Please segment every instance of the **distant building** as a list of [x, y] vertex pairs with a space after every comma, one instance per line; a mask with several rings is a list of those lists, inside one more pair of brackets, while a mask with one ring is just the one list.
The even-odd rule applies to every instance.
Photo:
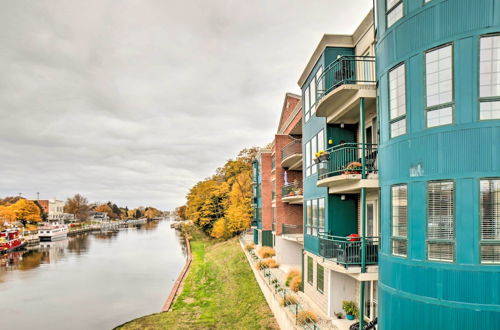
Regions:
[[64, 217], [64, 205], [65, 205], [64, 201], [53, 199], [55, 200], [49, 200], [48, 215], [48, 221], [52, 221], [56, 222], [63, 221]]

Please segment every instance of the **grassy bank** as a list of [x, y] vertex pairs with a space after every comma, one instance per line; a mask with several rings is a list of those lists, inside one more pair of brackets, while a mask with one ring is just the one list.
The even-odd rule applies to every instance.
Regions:
[[209, 239], [201, 233], [195, 232], [191, 241], [193, 260], [190, 270], [184, 282], [182, 292], [177, 298], [170, 312], [160, 313], [147, 316], [134, 320], [120, 327], [119, 329], [249, 329], [278, 329], [277, 324], [261, 292], [236, 238], [223, 242], [216, 242]]

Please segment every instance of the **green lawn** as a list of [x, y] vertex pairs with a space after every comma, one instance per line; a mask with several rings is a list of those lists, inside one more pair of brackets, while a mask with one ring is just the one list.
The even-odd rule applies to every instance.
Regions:
[[177, 298], [170, 312], [154, 314], [137, 319], [123, 325], [118, 329], [246, 329], [279, 329], [271, 311], [265, 300], [236, 238], [223, 242], [216, 242], [209, 239], [200, 233], [195, 233], [191, 243], [193, 258], [191, 268], [185, 280], [182, 292]]

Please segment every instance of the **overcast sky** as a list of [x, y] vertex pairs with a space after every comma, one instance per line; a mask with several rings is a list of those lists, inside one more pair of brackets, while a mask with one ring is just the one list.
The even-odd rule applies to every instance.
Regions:
[[123, 206], [150, 205], [169, 210], [183, 203], [188, 189], [198, 181], [208, 176], [244, 147], [261, 146], [271, 141], [276, 128], [285, 92], [299, 93], [297, 80], [323, 33], [351, 33], [371, 8], [372, 0], [297, 0], [227, 1], [217, 0], [179, 1], [117, 0], [53, 1], [1, 0], [0, 5], [0, 197], [21, 194], [34, 199], [38, 190], [41, 198], [65, 198], [79, 192], [92, 201], [113, 201]]

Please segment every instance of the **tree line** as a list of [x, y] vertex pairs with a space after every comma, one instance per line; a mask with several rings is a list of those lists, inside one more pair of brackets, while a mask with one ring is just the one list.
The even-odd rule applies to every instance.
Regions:
[[251, 199], [252, 197], [252, 165], [258, 150], [256, 147], [241, 150], [235, 160], [228, 160], [223, 167], [218, 168], [215, 174], [208, 178], [195, 184], [190, 190], [186, 197], [187, 201], [186, 205], [177, 207], [175, 211], [176, 215], [182, 219], [188, 219], [192, 221], [207, 234], [215, 238], [222, 238], [226, 239], [234, 236], [249, 228], [252, 215]]
[[[114, 220], [123, 219], [156, 218], [162, 215], [161, 211], [153, 207], [141, 207], [130, 209], [126, 206], [121, 208], [111, 201], [102, 204], [90, 203], [83, 195], [77, 194], [66, 200], [64, 207], [64, 212], [74, 215], [75, 219], [79, 221], [87, 221], [92, 211], [99, 212], [103, 212], [107, 214], [109, 218]], [[26, 226], [26, 224], [36, 224], [47, 219], [48, 215], [44, 209], [37, 200], [30, 200], [17, 196], [15, 197], [7, 197], [0, 200], [0, 225], [4, 223], [11, 223], [19, 222]]]

